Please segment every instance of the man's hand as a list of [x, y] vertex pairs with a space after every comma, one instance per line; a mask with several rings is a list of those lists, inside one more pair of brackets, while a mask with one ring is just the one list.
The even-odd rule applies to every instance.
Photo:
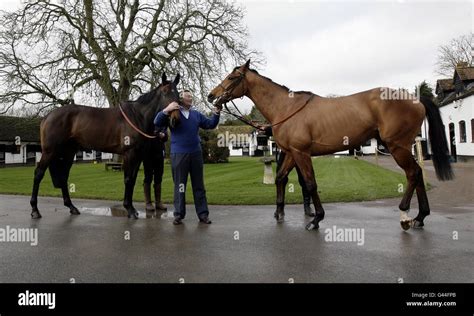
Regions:
[[218, 115], [219, 113], [220, 115], [221, 109], [217, 107], [216, 107], [214, 107], [213, 112], [214, 113]]
[[158, 135], [160, 139], [164, 139], [166, 135], [162, 132], [161, 131]]
[[181, 107], [180, 106], [177, 102], [174, 101], [170, 103], [163, 111], [163, 113], [167, 115], [171, 112], [175, 110], [177, 110]]

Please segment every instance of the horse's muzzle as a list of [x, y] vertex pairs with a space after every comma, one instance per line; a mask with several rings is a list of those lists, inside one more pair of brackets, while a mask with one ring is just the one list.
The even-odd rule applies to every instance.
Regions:
[[209, 94], [208, 97], [208, 102], [213, 104], [213, 106], [217, 108], [222, 109], [222, 104], [225, 103], [223, 96], [217, 97], [212, 94]]
[[211, 103], [215, 100], [215, 96], [211, 93], [208, 95], [208, 102]]

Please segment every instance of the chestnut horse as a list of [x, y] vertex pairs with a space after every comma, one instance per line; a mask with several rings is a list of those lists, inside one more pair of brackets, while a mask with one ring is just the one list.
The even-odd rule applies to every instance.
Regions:
[[41, 123], [40, 128], [42, 155], [34, 173], [34, 183], [30, 202], [32, 209], [31, 218], [42, 218], [37, 206], [37, 199], [40, 183], [48, 167], [54, 186], [61, 189], [65, 206], [69, 208], [71, 214], [76, 215], [80, 214], [79, 210], [72, 204], [68, 189], [68, 176], [77, 150], [95, 150], [123, 155], [123, 164], [125, 191], [123, 204], [128, 213], [128, 217], [138, 219], [138, 214], [132, 203], [133, 192], [143, 153], [143, 149], [148, 133], [153, 134], [154, 128], [153, 119], [157, 113], [173, 101], [179, 102], [179, 95], [176, 87], [180, 78], [179, 73], [172, 82], [167, 80], [166, 75], [162, 74], [162, 84], [156, 88], [141, 96], [137, 100], [122, 102], [120, 107], [108, 108], [98, 108], [73, 104], [64, 106], [53, 111], [46, 116]]
[[[249, 68], [250, 60], [245, 64], [235, 68], [208, 96], [208, 101], [219, 107], [233, 99], [245, 96], [251, 99], [262, 114], [272, 124], [275, 141], [286, 155], [277, 173], [276, 180], [277, 196], [275, 217], [279, 223], [284, 220], [284, 203], [285, 187], [288, 181], [288, 173], [297, 165], [300, 170], [315, 207], [316, 217], [305, 227], [309, 230], [319, 228], [319, 223], [324, 217], [324, 211], [317, 190], [317, 185], [310, 156], [319, 156], [354, 148], [373, 138], [380, 139], [389, 150], [396, 162], [405, 172], [408, 184], [400, 205], [400, 222], [403, 229], [424, 226], [424, 218], [430, 214], [430, 210], [421, 170], [412, 155], [411, 148], [425, 117], [428, 119], [430, 140], [433, 153], [433, 163], [439, 180], [449, 180], [453, 178], [444, 126], [437, 106], [430, 99], [413, 100], [416, 98], [389, 98], [396, 93], [387, 88], [377, 88], [347, 96], [335, 98], [325, 98], [306, 91], [293, 92]], [[419, 212], [414, 220], [408, 217], [411, 199], [416, 189], [419, 206]]]

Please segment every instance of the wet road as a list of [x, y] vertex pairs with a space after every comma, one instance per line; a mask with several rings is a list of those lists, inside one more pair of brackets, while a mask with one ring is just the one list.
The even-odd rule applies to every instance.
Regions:
[[[368, 202], [325, 204], [326, 216], [319, 231], [308, 232], [304, 228], [309, 219], [304, 216], [301, 205], [287, 205], [286, 222], [278, 225], [273, 218], [274, 206], [210, 206], [212, 225], [198, 224], [193, 206], [188, 206], [188, 215], [182, 226], [173, 226], [171, 218], [167, 217], [134, 220], [105, 214], [117, 201], [75, 200], [75, 205], [83, 211], [83, 215], [72, 217], [58, 198], [39, 198], [39, 205], [43, 218], [39, 220], [30, 220], [29, 197], [0, 195], [0, 229], [13, 228], [38, 228], [38, 246], [32, 246], [26, 242], [0, 242], [0, 282], [255, 282], [407, 282], [474, 282], [474, 202], [451, 207], [432, 205], [432, 214], [425, 219], [425, 229], [404, 231], [399, 227], [398, 199]], [[330, 241], [326, 229], [333, 231], [333, 226], [344, 229], [348, 228], [363, 229], [363, 239], [342, 242]], [[417, 211], [415, 202], [410, 216], [415, 216]]]

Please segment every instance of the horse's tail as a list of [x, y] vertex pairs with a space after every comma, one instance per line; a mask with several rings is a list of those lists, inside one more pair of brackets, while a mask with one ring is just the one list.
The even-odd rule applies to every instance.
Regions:
[[426, 110], [426, 115], [429, 125], [429, 136], [432, 153], [432, 158], [437, 177], [440, 181], [450, 180], [454, 178], [453, 171], [450, 162], [450, 157], [447, 140], [442, 120], [439, 109], [431, 99], [426, 97], [421, 97], [420, 99]]
[[68, 174], [69, 172], [69, 168], [67, 168], [67, 163], [65, 159], [63, 158], [56, 158], [56, 157], [51, 160], [49, 167], [49, 169], [52, 181], [55, 188], [61, 188], [67, 185]]

